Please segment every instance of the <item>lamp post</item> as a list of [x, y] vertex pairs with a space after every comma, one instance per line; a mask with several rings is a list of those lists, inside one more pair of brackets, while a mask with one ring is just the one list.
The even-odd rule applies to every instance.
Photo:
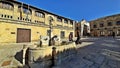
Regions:
[[52, 38], [51, 40], [52, 37], [52, 33], [51, 35], [52, 31], [52, 22], [54, 21], [52, 16], [49, 16], [49, 30], [50, 28], [49, 33], [49, 46], [53, 45], [52, 44]]

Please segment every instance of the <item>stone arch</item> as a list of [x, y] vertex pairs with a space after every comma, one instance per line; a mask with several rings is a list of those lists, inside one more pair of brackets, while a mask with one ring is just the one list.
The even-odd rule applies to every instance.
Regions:
[[[29, 14], [32, 14], [32, 12], [31, 8], [27, 8], [30, 6], [28, 4], [27, 6], [23, 6], [23, 12], [27, 14], [27, 11], [29, 11], [28, 15]], [[22, 6], [22, 4], [18, 6], [18, 12], [19, 10], [20, 12], [19, 8], [20, 10]]]
[[4, 1], [0, 1], [0, 8], [8, 9], [13, 10], [14, 9], [14, 5], [12, 3]]
[[36, 16], [40, 17], [45, 18], [45, 13], [41, 11], [35, 11], [35, 16]]

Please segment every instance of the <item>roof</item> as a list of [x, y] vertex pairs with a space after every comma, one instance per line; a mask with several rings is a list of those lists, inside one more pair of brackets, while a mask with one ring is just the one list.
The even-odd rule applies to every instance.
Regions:
[[96, 21], [107, 18], [120, 16], [120, 14], [116, 14], [112, 15], [103, 17], [90, 21], [91, 22]]

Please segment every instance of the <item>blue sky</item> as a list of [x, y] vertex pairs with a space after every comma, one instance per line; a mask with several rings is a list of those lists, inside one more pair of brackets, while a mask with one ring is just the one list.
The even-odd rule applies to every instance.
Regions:
[[31, 5], [42, 9], [56, 14], [59, 15], [69, 18], [74, 20], [79, 21], [82, 19], [87, 19], [85, 20], [89, 21], [99, 18], [111, 15], [118, 14], [120, 13], [120, 0], [18, 0], [18, 1], [26, 3]]

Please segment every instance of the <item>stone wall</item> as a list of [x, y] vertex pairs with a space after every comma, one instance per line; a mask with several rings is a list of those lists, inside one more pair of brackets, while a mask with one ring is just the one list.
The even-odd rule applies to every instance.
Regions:
[[[112, 36], [112, 33], [115, 32], [115, 36], [120, 36], [120, 29], [119, 24], [116, 23], [120, 21], [119, 18], [120, 20], [120, 14], [116, 14], [114, 15], [108, 16], [100, 18], [99, 18], [95, 20], [90, 21], [90, 26], [91, 24], [90, 28], [91, 26], [91, 36], [98, 36], [96, 37], [103, 36]], [[103, 24], [103, 26], [100, 26], [100, 24]], [[110, 23], [111, 23], [111, 25], [107, 25]]]

